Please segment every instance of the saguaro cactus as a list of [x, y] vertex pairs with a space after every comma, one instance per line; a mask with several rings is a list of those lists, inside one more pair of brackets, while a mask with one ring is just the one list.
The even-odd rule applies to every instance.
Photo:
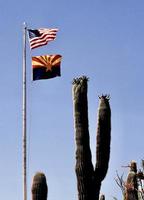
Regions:
[[125, 192], [124, 199], [127, 200], [138, 200], [138, 190], [137, 175], [137, 165], [135, 161], [131, 161], [130, 166], [130, 170], [128, 175], [127, 178], [125, 185]]
[[32, 200], [47, 200], [48, 187], [47, 186], [46, 177], [43, 173], [39, 172], [37, 172], [33, 178], [32, 186], [31, 190], [32, 194]]
[[73, 84], [73, 94], [74, 116], [75, 133], [76, 145], [76, 164], [75, 169], [77, 178], [78, 198], [80, 200], [99, 200], [99, 195], [101, 183], [105, 176], [107, 172], [110, 152], [110, 142], [111, 122], [110, 124], [111, 113], [109, 103], [109, 98], [106, 96], [102, 96], [98, 99], [100, 99], [98, 119], [97, 138], [97, 144], [96, 155], [97, 161], [94, 169], [92, 162], [91, 155], [89, 140], [88, 115], [88, 111], [87, 88], [87, 84], [88, 80], [86, 76], [74, 79]]

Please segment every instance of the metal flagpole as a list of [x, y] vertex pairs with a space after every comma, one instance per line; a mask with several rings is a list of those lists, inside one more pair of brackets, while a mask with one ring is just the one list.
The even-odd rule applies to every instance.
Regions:
[[23, 101], [22, 112], [23, 128], [22, 126], [23, 131], [22, 135], [23, 139], [22, 137], [23, 153], [23, 200], [27, 200], [27, 142], [26, 125], [26, 33], [27, 29], [25, 21], [23, 24], [23, 85], [22, 83], [23, 91]]

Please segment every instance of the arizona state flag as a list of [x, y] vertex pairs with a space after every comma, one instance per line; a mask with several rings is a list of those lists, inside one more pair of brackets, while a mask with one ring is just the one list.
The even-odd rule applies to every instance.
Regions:
[[33, 75], [33, 80], [47, 79], [57, 77], [55, 76], [59, 76], [61, 75], [60, 71], [60, 67], [62, 56], [60, 55], [41, 55], [43, 56], [38, 56], [32, 57], [32, 61]]

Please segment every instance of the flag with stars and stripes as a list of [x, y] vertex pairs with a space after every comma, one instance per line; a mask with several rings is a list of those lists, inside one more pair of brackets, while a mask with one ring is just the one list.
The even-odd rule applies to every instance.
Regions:
[[49, 44], [47, 43], [54, 40], [55, 40], [56, 36], [56, 34], [58, 30], [57, 28], [53, 28], [49, 29], [45, 28], [42, 28], [38, 29], [28, 29], [29, 39], [30, 44], [30, 48], [32, 49], [45, 45]]

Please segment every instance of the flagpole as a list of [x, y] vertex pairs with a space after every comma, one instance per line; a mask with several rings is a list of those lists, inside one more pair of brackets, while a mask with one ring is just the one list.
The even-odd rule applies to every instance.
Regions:
[[23, 131], [22, 135], [23, 151], [22, 149], [23, 153], [23, 167], [22, 165], [23, 171], [23, 200], [27, 200], [27, 142], [26, 125], [26, 33], [27, 29], [25, 21], [23, 24], [23, 81], [22, 85], [23, 89], [23, 97], [22, 114], [23, 125], [22, 127]]

